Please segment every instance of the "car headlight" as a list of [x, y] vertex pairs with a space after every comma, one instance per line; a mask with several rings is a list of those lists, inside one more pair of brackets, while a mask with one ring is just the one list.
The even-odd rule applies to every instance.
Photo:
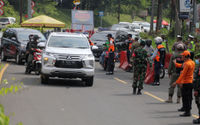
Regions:
[[53, 54], [49, 53], [43, 53], [43, 57], [42, 60], [44, 65], [48, 67], [53, 67], [55, 65], [56, 59]]
[[94, 68], [94, 58], [93, 54], [87, 54], [89, 55], [85, 55], [82, 60], [83, 60], [83, 66], [86, 68]]

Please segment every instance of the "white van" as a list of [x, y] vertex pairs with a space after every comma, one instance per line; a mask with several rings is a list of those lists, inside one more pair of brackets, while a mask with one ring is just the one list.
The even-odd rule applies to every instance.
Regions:
[[64, 32], [66, 33], [51, 33], [47, 42], [45, 46], [45, 48], [42, 55], [42, 62], [41, 77], [41, 81], [43, 84], [48, 83], [48, 81], [50, 77], [69, 78], [81, 78], [83, 82], [84, 81], [86, 86], [92, 86], [93, 84], [94, 75], [95, 65], [94, 57], [89, 44], [88, 40], [84, 34], [72, 33], [68, 33]]
[[1, 17], [0, 20], [0, 28], [4, 28], [6, 25], [11, 24], [15, 24], [16, 23], [16, 19], [13, 17]]

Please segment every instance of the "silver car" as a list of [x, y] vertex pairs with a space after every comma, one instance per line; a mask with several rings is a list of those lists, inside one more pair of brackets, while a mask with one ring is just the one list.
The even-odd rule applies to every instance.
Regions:
[[85, 82], [86, 86], [92, 86], [93, 84], [95, 65], [93, 53], [92, 54], [91, 48], [87, 39], [84, 34], [68, 33], [51, 33], [47, 42], [45, 46], [45, 48], [42, 55], [42, 62], [41, 77], [41, 81], [43, 84], [48, 83], [48, 81], [50, 77], [69, 78], [80, 78]]

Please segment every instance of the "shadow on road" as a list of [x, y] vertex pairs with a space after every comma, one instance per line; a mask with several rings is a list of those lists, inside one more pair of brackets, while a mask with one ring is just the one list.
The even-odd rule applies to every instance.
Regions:
[[22, 79], [22, 83], [23, 81], [24, 85], [31, 86], [38, 86], [53, 87], [64, 87], [68, 88], [73, 87], [85, 87], [85, 83], [78, 79], [50, 79], [48, 83], [49, 84], [41, 84], [40, 79], [40, 78], [33, 77], [31, 78], [26, 78]]

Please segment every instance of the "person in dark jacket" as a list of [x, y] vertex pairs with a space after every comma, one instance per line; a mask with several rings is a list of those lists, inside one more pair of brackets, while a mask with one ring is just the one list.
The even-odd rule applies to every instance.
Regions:
[[198, 64], [196, 72], [194, 78], [195, 76], [194, 84], [193, 82], [194, 86], [194, 94], [196, 105], [197, 105], [199, 118], [193, 120], [193, 123], [196, 124], [200, 124], [200, 64], [199, 66], [200, 60], [200, 53], [198, 53], [195, 57], [195, 59], [196, 57], [195, 62], [197, 66]]

